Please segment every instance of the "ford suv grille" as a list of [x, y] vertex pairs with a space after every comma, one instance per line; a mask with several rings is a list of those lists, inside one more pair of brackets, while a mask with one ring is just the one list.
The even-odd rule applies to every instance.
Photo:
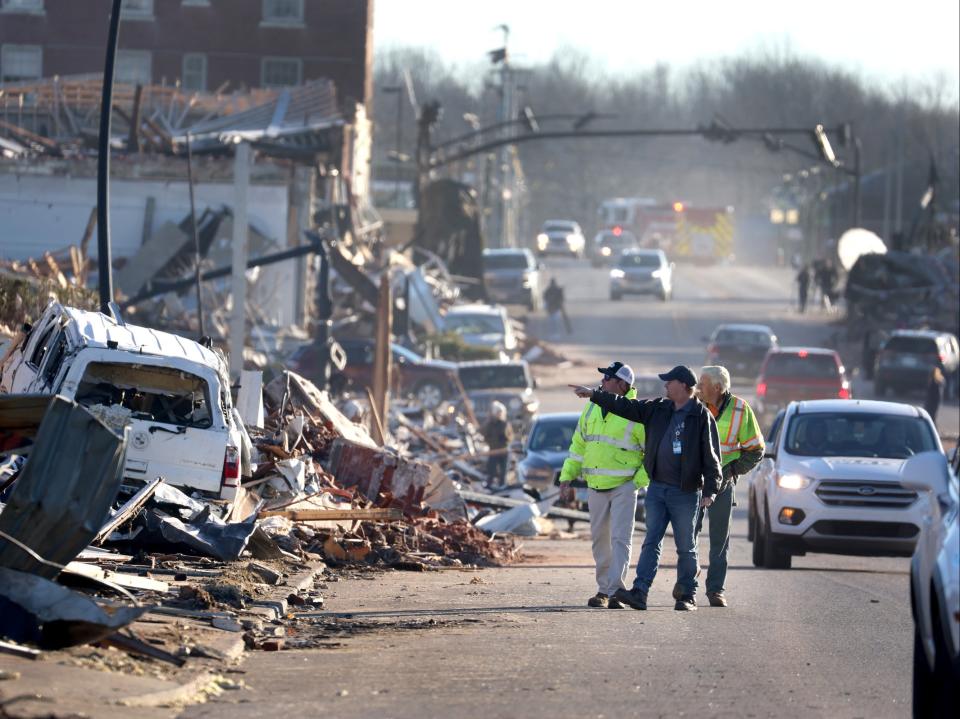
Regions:
[[825, 480], [820, 482], [815, 491], [820, 500], [830, 506], [849, 506], [883, 508], [906, 508], [915, 502], [918, 496], [916, 492], [904, 488], [895, 483], [860, 480]]

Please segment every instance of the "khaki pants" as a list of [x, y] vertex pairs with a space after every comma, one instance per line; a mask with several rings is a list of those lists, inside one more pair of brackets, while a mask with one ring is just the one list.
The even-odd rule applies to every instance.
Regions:
[[625, 582], [630, 561], [637, 496], [637, 489], [631, 479], [619, 487], [606, 491], [589, 490], [588, 497], [593, 555], [596, 566], [596, 579], [599, 592], [611, 597], [618, 588], [626, 588]]

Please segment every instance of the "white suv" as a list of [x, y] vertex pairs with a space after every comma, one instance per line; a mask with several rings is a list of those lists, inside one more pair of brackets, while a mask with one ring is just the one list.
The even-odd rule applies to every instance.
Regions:
[[244, 462], [249, 465], [250, 441], [232, 404], [227, 366], [221, 354], [183, 337], [119, 322], [101, 313], [85, 311], [51, 302], [35, 325], [21, 333], [0, 363], [0, 393], [60, 394], [84, 406], [109, 425], [130, 426], [124, 473], [125, 480], [149, 481], [160, 475], [171, 485], [195, 490], [230, 501], [237, 493]]
[[914, 622], [913, 701], [914, 716], [950, 716], [955, 709], [956, 694], [960, 681], [960, 538], [958, 534], [958, 457], [955, 449], [952, 469], [942, 454], [931, 452], [918, 455], [905, 462], [901, 472], [901, 485], [929, 497], [930, 514], [924, 523], [911, 564], [910, 597]]
[[774, 420], [763, 461], [749, 475], [749, 538], [753, 543], [753, 564], [759, 567], [790, 568], [792, 556], [813, 552], [865, 555], [911, 556], [929, 508], [927, 498], [900, 485], [900, 469], [908, 457], [924, 452], [943, 451], [935, 428], [926, 412], [905, 404], [860, 400], [816, 400], [790, 403]]

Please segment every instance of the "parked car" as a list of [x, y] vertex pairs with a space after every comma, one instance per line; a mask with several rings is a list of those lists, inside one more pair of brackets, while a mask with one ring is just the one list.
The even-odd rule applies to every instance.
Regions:
[[927, 414], [911, 405], [869, 400], [816, 400], [790, 403], [777, 417], [762, 461], [749, 475], [749, 538], [753, 545], [753, 565], [771, 568], [790, 568], [792, 556], [813, 552], [864, 555], [909, 556], [913, 551], [929, 508], [926, 498], [900, 484], [900, 469], [909, 457], [924, 452], [943, 452], [936, 429]]
[[706, 365], [723, 365], [733, 377], [756, 378], [768, 351], [778, 346], [777, 338], [769, 326], [756, 324], [720, 324], [707, 339]]
[[529, 249], [492, 248], [483, 250], [483, 259], [484, 263], [483, 274], [487, 297], [494, 302], [523, 304], [531, 311], [539, 310], [542, 303], [542, 290], [541, 267]]
[[944, 394], [949, 397], [957, 396], [957, 376], [960, 363], [960, 351], [956, 337], [948, 333], [920, 330], [895, 330], [882, 346], [876, 357], [873, 373], [875, 395], [882, 397], [891, 392], [922, 392], [926, 389], [933, 367], [939, 367], [943, 373], [946, 383]]
[[609, 275], [610, 279], [610, 300], [620, 300], [624, 294], [654, 294], [664, 302], [671, 298], [673, 290], [672, 273], [675, 265], [667, 261], [665, 253], [658, 249], [628, 249], [622, 251]]
[[[392, 363], [391, 391], [395, 396], [413, 398], [424, 407], [432, 410], [456, 394], [453, 375], [458, 365], [453, 362], [426, 359], [415, 352], [395, 343], [391, 343]], [[351, 389], [361, 392], [367, 387], [372, 388], [375, 350], [375, 341], [365, 338], [342, 338], [337, 341], [344, 349], [346, 356], [346, 365], [341, 372], [332, 368], [329, 388], [335, 395]], [[317, 383], [321, 382], [320, 369], [324, 348], [314, 344], [300, 346], [287, 360], [287, 366], [292, 370]]]
[[637, 248], [639, 243], [636, 237], [632, 232], [618, 228], [602, 230], [595, 235], [590, 251], [591, 262], [593, 266], [598, 267], [608, 265], [616, 260], [624, 249]]
[[757, 382], [754, 408], [762, 427], [768, 427], [778, 411], [794, 400], [832, 399], [848, 399], [852, 397], [851, 386], [839, 355], [832, 349], [809, 347], [776, 347], [769, 350], [764, 359]]
[[546, 220], [537, 236], [537, 248], [540, 256], [553, 254], [568, 255], [577, 258], [583, 258], [585, 252], [586, 240], [582, 230], [577, 222], [566, 220]]
[[[527, 440], [522, 449], [522, 456], [517, 464], [517, 482], [536, 490], [542, 496], [549, 496], [558, 482], [580, 416], [580, 412], [543, 413], [534, 418], [529, 430]], [[588, 488], [583, 480], [573, 480], [576, 507], [586, 511]], [[646, 488], [639, 490], [635, 520], [639, 522], [645, 522], [644, 503]]]
[[518, 348], [518, 341], [506, 309], [500, 305], [467, 304], [454, 306], [447, 310], [444, 320], [444, 329], [457, 333], [466, 344], [490, 348], [510, 356]]
[[580, 412], [543, 413], [534, 418], [522, 450], [523, 454], [517, 464], [517, 481], [536, 490], [542, 495], [550, 493], [568, 455], [568, 451], [580, 416]]
[[249, 473], [250, 441], [232, 404], [228, 367], [221, 354], [184, 337], [124, 323], [98, 312], [90, 312], [51, 302], [35, 324], [25, 327], [0, 366], [0, 393], [60, 394], [130, 429], [123, 474], [125, 480], [146, 481], [161, 475], [169, 484], [225, 499], [233, 499], [240, 484], [241, 473]]
[[958, 457], [955, 449], [952, 466], [940, 452], [930, 452], [919, 454], [906, 461], [901, 469], [901, 485], [928, 498], [929, 516], [921, 525], [920, 534], [911, 563], [910, 597], [914, 628], [913, 680], [913, 713], [914, 717], [949, 716], [956, 710], [956, 694], [960, 681], [960, 535], [958, 515]]
[[479, 422], [485, 421], [490, 411], [490, 407], [493, 401], [499, 401], [507, 407], [509, 418], [523, 429], [527, 426], [539, 407], [539, 401], [534, 393], [535, 384], [526, 361], [511, 361], [513, 362], [483, 361], [460, 362], [458, 371], [459, 377]]

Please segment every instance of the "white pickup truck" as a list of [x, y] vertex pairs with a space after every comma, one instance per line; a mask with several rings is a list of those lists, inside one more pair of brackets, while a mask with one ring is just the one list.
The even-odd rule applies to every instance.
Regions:
[[227, 367], [221, 354], [183, 337], [116, 321], [104, 314], [76, 309], [51, 302], [34, 326], [25, 326], [0, 361], [0, 393], [60, 394], [85, 406], [108, 424], [130, 427], [124, 479], [147, 481], [159, 476], [172, 485], [232, 501], [240, 484], [242, 455], [249, 461], [249, 439], [232, 404]]

